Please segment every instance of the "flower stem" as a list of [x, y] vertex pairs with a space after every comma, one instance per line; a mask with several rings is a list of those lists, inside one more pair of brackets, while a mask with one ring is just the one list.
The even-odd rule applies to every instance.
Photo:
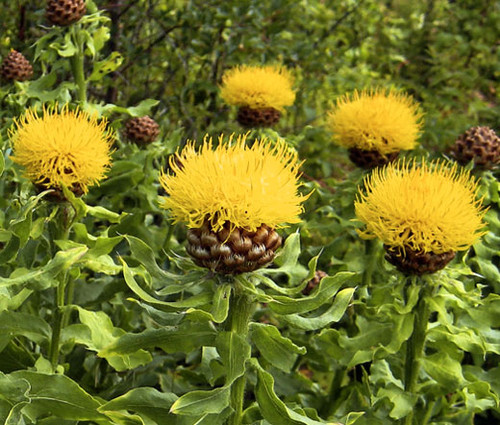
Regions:
[[[230, 300], [229, 311], [228, 317], [225, 322], [225, 329], [238, 335], [239, 337], [248, 338], [249, 323], [255, 307], [252, 297], [245, 293], [242, 289], [237, 287], [235, 282], [234, 292]], [[228, 420], [228, 425], [241, 425], [243, 413], [244, 398], [246, 383], [246, 376], [244, 375], [236, 379], [231, 385], [230, 404], [234, 411], [232, 415]]]
[[[67, 314], [64, 310], [66, 303], [66, 288], [69, 287], [69, 293], [68, 297], [72, 299], [73, 283], [68, 269], [65, 272], [61, 273], [57, 287], [55, 289], [55, 294], [53, 310], [53, 318], [52, 335], [48, 354], [48, 358], [54, 371], [57, 367], [59, 363], [59, 359], [60, 337], [63, 327], [67, 325], [68, 319]], [[58, 228], [56, 234], [56, 238], [60, 240], [68, 240], [70, 231], [74, 217], [71, 217], [71, 206], [67, 204], [60, 210], [61, 218], [57, 220]]]
[[372, 283], [372, 276], [376, 266], [378, 250], [377, 239], [372, 239], [374, 240], [369, 240], [365, 241], [366, 266], [362, 276], [364, 286], [370, 287]]
[[[431, 295], [432, 286], [420, 278], [416, 276], [412, 278], [412, 285], [421, 285], [418, 302], [414, 308], [414, 326], [412, 334], [407, 342], [404, 372], [404, 379], [405, 391], [411, 395], [416, 395], [417, 391], [418, 381], [421, 365], [421, 361], [424, 351], [424, 347], [426, 334], [430, 312], [427, 298]], [[419, 425], [413, 422], [415, 408], [413, 408], [406, 417], [404, 423], [406, 425]]]
[[86, 103], [87, 97], [87, 90], [85, 78], [84, 67], [84, 49], [82, 36], [80, 30], [80, 26], [77, 24], [72, 25], [72, 32], [73, 40], [76, 46], [77, 50], [74, 55], [70, 59], [71, 67], [74, 79], [77, 86], [77, 95], [78, 101], [82, 104]]
[[341, 389], [342, 381], [344, 380], [346, 373], [346, 368], [338, 368], [334, 373], [330, 385], [326, 401], [323, 406], [322, 413], [322, 417], [327, 418], [332, 415], [337, 407], [337, 402], [339, 399]]
[[65, 303], [65, 291], [68, 273], [63, 273], [58, 285], [55, 289], [55, 296], [53, 320], [52, 335], [50, 344], [48, 357], [54, 371], [57, 367], [59, 358], [59, 352], [60, 338], [64, 317], [63, 310]]

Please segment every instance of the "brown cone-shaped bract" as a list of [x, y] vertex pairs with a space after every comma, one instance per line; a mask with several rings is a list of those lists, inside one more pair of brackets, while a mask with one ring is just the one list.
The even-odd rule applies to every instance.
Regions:
[[46, 8], [46, 17], [52, 24], [60, 26], [67, 26], [81, 19], [86, 14], [86, 7], [85, 0], [48, 0]]
[[349, 159], [357, 166], [361, 168], [368, 169], [374, 169], [372, 168], [383, 166], [395, 160], [399, 156], [399, 151], [387, 154], [383, 154], [376, 150], [364, 150], [357, 148], [351, 148], [348, 150], [349, 154]]
[[281, 112], [271, 107], [258, 109], [253, 109], [247, 106], [243, 106], [238, 109], [237, 120], [240, 125], [251, 128], [256, 127], [270, 127], [279, 122], [281, 116]]
[[187, 235], [188, 242], [187, 251], [196, 264], [222, 274], [238, 274], [253, 271], [266, 265], [273, 261], [276, 251], [281, 245], [281, 236], [274, 230], [265, 225], [261, 225], [257, 230], [253, 232], [238, 228], [230, 230], [228, 225], [218, 232], [213, 232], [207, 222], [201, 228], [189, 229]]
[[8, 56], [5, 57], [0, 67], [0, 74], [2, 79], [10, 81], [24, 81], [29, 79], [33, 74], [33, 70], [32, 66], [28, 60], [19, 52], [12, 49]]
[[484, 126], [478, 126], [471, 128], [459, 137], [451, 148], [451, 154], [459, 163], [464, 164], [474, 160], [474, 166], [486, 169], [490, 169], [497, 165], [500, 161], [500, 137], [491, 128]]
[[158, 137], [160, 130], [158, 123], [148, 116], [144, 116], [142, 117], [137, 117], [129, 119], [125, 124], [124, 134], [127, 139], [139, 145], [145, 145], [151, 143]]
[[407, 275], [420, 275], [433, 273], [444, 268], [455, 256], [455, 252], [451, 251], [439, 254], [436, 254], [432, 252], [414, 251], [406, 246], [404, 251], [400, 248], [394, 248], [384, 245], [386, 252], [385, 259], [403, 273]]

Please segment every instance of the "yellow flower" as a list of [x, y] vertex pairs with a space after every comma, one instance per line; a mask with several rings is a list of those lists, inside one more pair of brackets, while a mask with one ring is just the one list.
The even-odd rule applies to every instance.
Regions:
[[378, 89], [373, 91], [364, 91], [360, 93], [356, 91], [351, 95], [346, 95], [338, 100], [336, 106], [328, 115], [328, 125], [334, 134], [333, 139], [335, 143], [348, 148], [356, 148], [369, 151], [374, 150], [384, 154], [411, 149], [416, 145], [422, 123], [418, 105], [414, 102], [412, 98], [404, 94]]
[[232, 229], [236, 227], [254, 231], [263, 224], [273, 228], [284, 227], [284, 223], [296, 223], [300, 221], [299, 215], [303, 210], [301, 204], [308, 196], [298, 194], [299, 164], [295, 155], [282, 140], [273, 146], [268, 140], [257, 140], [250, 148], [245, 144], [247, 135], [239, 135], [234, 143], [231, 135], [228, 142], [224, 142], [224, 137], [220, 135], [218, 146], [214, 149], [212, 145], [212, 139], [205, 136], [204, 142], [198, 153], [192, 142], [170, 159], [171, 175], [161, 173], [160, 182], [168, 196], [162, 197], [160, 203], [162, 207], [171, 211], [174, 222], [184, 222], [191, 228], [200, 228], [205, 221], [209, 221], [212, 231], [219, 232], [227, 222]]
[[221, 96], [227, 104], [240, 107], [245, 106], [254, 109], [273, 108], [279, 111], [283, 110], [285, 106], [292, 105], [295, 99], [295, 94], [292, 89], [293, 79], [286, 69], [275, 66], [241, 66], [232, 69], [224, 74], [221, 89]]
[[482, 234], [485, 224], [482, 220], [485, 212], [477, 198], [477, 183], [467, 170], [458, 171], [456, 164], [449, 168], [446, 163], [438, 161], [419, 165], [414, 161], [400, 161], [374, 170], [364, 181], [365, 191], [359, 191], [355, 206], [356, 215], [367, 227], [359, 234], [366, 239], [377, 237], [391, 248], [410, 249], [417, 252], [431, 252], [435, 254], [468, 249]]
[[16, 126], [9, 131], [13, 149], [13, 161], [25, 167], [25, 176], [35, 183], [51, 188], [60, 188], [63, 184], [69, 188], [80, 188], [84, 193], [88, 191], [88, 186], [95, 184], [102, 179], [110, 164], [110, 148], [115, 134], [111, 131], [106, 129], [107, 123], [106, 118], [98, 121], [96, 116], [92, 116], [81, 110], [69, 111], [67, 104], [59, 113], [57, 106], [45, 108], [41, 116], [33, 109], [28, 109], [24, 115], [14, 121]]

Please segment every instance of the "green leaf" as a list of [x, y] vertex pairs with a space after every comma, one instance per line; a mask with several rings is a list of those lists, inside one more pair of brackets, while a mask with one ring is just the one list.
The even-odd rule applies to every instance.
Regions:
[[152, 360], [152, 355], [140, 347], [137, 347], [127, 353], [106, 352], [105, 348], [116, 341], [127, 333], [123, 329], [114, 327], [109, 317], [103, 311], [94, 312], [88, 311], [80, 307], [76, 307], [79, 313], [80, 320], [84, 326], [76, 325], [67, 327], [63, 332], [63, 337], [67, 340], [73, 340], [77, 343], [85, 345], [89, 349], [97, 352], [98, 356], [105, 358], [113, 368], [119, 371], [129, 370], [148, 363]]
[[58, 42], [49, 43], [49, 47], [57, 51], [58, 54], [62, 57], [69, 57], [73, 56], [77, 53], [78, 49], [74, 44], [71, 38], [71, 33], [69, 30], [65, 35], [62, 43]]
[[295, 285], [304, 280], [308, 274], [308, 270], [297, 260], [301, 252], [300, 243], [300, 237], [299, 233], [293, 233], [287, 237], [284, 246], [273, 262], [280, 267], [273, 269], [268, 268], [258, 272], [264, 275], [271, 275], [286, 274], [290, 279], [290, 284]]
[[427, 373], [445, 389], [447, 393], [458, 389], [464, 381], [464, 378], [462, 372], [462, 367], [459, 361], [453, 359], [446, 354], [441, 352], [422, 358], [422, 366], [426, 373]]
[[[131, 290], [144, 301], [154, 305], [164, 307], [171, 310], [179, 310], [191, 307], [198, 307], [202, 305], [206, 305], [210, 303], [212, 299], [211, 294], [207, 293], [202, 293], [187, 298], [187, 299], [179, 301], [169, 302], [159, 300], [152, 296], [141, 288], [136, 281], [134, 277], [134, 272], [128, 266], [122, 258], [120, 258], [122, 263], [124, 279]], [[147, 273], [145, 269], [142, 270]]]
[[81, 259], [89, 249], [86, 247], [79, 247], [77, 248], [70, 249], [63, 251], [58, 251], [54, 257], [44, 266], [36, 270], [29, 272], [22, 270], [22, 273], [18, 273], [14, 272], [9, 278], [4, 278], [0, 277], [0, 287], [7, 287], [17, 285], [24, 285], [30, 282], [36, 282], [32, 286], [36, 287], [41, 280], [46, 277], [52, 280], [62, 271], [67, 270]]
[[22, 410], [24, 415], [34, 421], [41, 417], [46, 416], [48, 411], [57, 418], [81, 421], [104, 421], [104, 423], [109, 423], [105, 416], [97, 411], [101, 404], [99, 401], [87, 393], [75, 382], [69, 378], [63, 375], [56, 375], [46, 374], [28, 371], [17, 371], [10, 374], [11, 377], [17, 380], [21, 379], [27, 381], [30, 387], [29, 392], [27, 395], [30, 399], [30, 403], [24, 406]]
[[16, 259], [21, 245], [21, 239], [16, 235], [12, 233], [10, 239], [0, 252], [0, 264], [4, 264]]
[[251, 339], [265, 359], [272, 365], [285, 372], [290, 372], [295, 363], [298, 354], [304, 355], [306, 351], [305, 347], [300, 347], [294, 344], [290, 339], [283, 337], [275, 326], [256, 323], [250, 323], [250, 331]]
[[268, 373], [261, 368], [256, 359], [252, 359], [251, 363], [257, 372], [257, 385], [255, 391], [255, 395], [262, 415], [270, 424], [277, 425], [324, 425], [324, 423], [311, 419], [292, 410], [283, 403], [274, 392], [274, 378]]
[[273, 297], [274, 301], [270, 302], [269, 305], [273, 311], [279, 314], [293, 314], [310, 312], [318, 308], [333, 298], [343, 284], [354, 275], [354, 273], [348, 272], [341, 272], [333, 276], [329, 276], [322, 279], [317, 291], [312, 295], [308, 297], [296, 299], [278, 295]]
[[51, 329], [48, 323], [41, 318], [30, 314], [10, 311], [0, 311], [0, 334], [14, 336], [24, 336], [31, 340], [41, 344], [47, 341], [50, 337], [51, 333]]
[[227, 386], [231, 385], [234, 381], [245, 373], [245, 363], [251, 356], [251, 347], [247, 340], [234, 332], [220, 332], [217, 337], [215, 345], [219, 353], [226, 371], [226, 380], [225, 385]]
[[323, 328], [330, 324], [330, 323], [337, 322], [341, 319], [345, 312], [355, 291], [355, 288], [346, 288], [339, 292], [335, 298], [331, 306], [321, 315], [314, 317], [306, 317], [294, 314], [279, 316], [282, 320], [299, 329], [308, 330], [315, 330]]
[[213, 390], [205, 391], [192, 391], [179, 398], [171, 407], [170, 411], [175, 414], [182, 415], [188, 415], [200, 417], [207, 414], [216, 414], [220, 413], [229, 406], [230, 387], [222, 387]]
[[172, 405], [178, 398], [174, 393], [162, 393], [153, 388], [145, 387], [133, 389], [121, 396], [117, 397], [101, 406], [98, 410], [102, 413], [109, 414], [110, 411], [115, 411], [126, 410], [138, 413], [139, 415], [144, 416], [154, 421], [159, 425], [163, 425], [176, 424], [176, 417], [169, 412]]
[[29, 403], [30, 399], [27, 394], [28, 394], [30, 387], [29, 383], [25, 380], [20, 378], [13, 378], [12, 376], [6, 375], [0, 372], [0, 421], [6, 425], [18, 425], [23, 423], [22, 414], [21, 412], [25, 405]]
[[123, 57], [120, 53], [116, 52], [112, 52], [109, 57], [102, 61], [95, 62], [93, 70], [88, 80], [91, 81], [97, 81], [102, 79], [105, 75], [110, 73], [114, 71], [121, 66], [123, 61]]
[[120, 355], [131, 353], [143, 348], [151, 348], [158, 347], [168, 353], [183, 352], [188, 352], [198, 347], [214, 345], [216, 333], [212, 326], [206, 322], [204, 323], [185, 321], [178, 326], [167, 326], [157, 329], [148, 329], [140, 333], [128, 333], [123, 335], [102, 349], [99, 353], [101, 356]]

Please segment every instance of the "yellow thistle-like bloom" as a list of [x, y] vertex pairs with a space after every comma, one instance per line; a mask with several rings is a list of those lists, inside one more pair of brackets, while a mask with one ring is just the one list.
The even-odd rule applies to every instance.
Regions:
[[28, 109], [24, 115], [14, 121], [15, 125], [9, 132], [14, 154], [11, 160], [25, 167], [25, 176], [36, 184], [42, 184], [46, 187], [59, 189], [64, 185], [71, 189], [77, 187], [86, 193], [89, 186], [97, 183], [102, 179], [110, 164], [110, 148], [115, 134], [107, 128], [107, 119], [98, 120], [96, 116], [90, 116], [87, 112], [77, 109], [71, 112], [66, 105], [60, 112], [54, 107], [44, 108], [41, 116], [33, 109]]
[[287, 106], [292, 105], [295, 99], [295, 94], [292, 88], [293, 80], [290, 74], [286, 69], [275, 66], [241, 66], [232, 69], [225, 73], [223, 77], [221, 89], [221, 96], [227, 104], [240, 107], [245, 106], [253, 109], [272, 108], [281, 111]]
[[458, 171], [456, 164], [449, 168], [446, 163], [438, 161], [419, 165], [414, 161], [400, 161], [375, 170], [364, 180], [365, 192], [361, 190], [355, 203], [356, 216], [367, 226], [359, 235], [367, 239], [377, 237], [390, 248], [399, 248], [403, 251], [408, 248], [416, 252], [431, 252], [435, 254], [468, 249], [482, 234], [485, 224], [482, 220], [485, 212], [476, 196], [478, 188], [477, 183], [467, 170]]
[[296, 223], [300, 221], [299, 215], [303, 210], [301, 203], [308, 197], [298, 194], [299, 164], [295, 153], [289, 149], [285, 142], [277, 142], [274, 146], [267, 140], [257, 140], [250, 148], [245, 144], [247, 135], [240, 135], [234, 143], [232, 135], [227, 143], [221, 134], [218, 145], [214, 150], [211, 138], [206, 137], [198, 152], [192, 142], [170, 159], [171, 175], [161, 173], [160, 182], [168, 196], [161, 198], [160, 206], [171, 211], [174, 222], [184, 222], [191, 228], [200, 228], [205, 221], [209, 222], [212, 230], [216, 232], [222, 229], [226, 222], [230, 226], [254, 231], [263, 224], [273, 228], [284, 227], [284, 223]]
[[351, 95], [346, 95], [338, 100], [335, 108], [329, 113], [327, 124], [334, 133], [333, 138], [335, 143], [348, 148], [356, 148], [368, 151], [375, 150], [383, 154], [412, 149], [416, 144], [422, 123], [418, 105], [412, 98], [402, 93], [379, 89], [372, 91], [364, 91], [360, 93], [356, 91]]

